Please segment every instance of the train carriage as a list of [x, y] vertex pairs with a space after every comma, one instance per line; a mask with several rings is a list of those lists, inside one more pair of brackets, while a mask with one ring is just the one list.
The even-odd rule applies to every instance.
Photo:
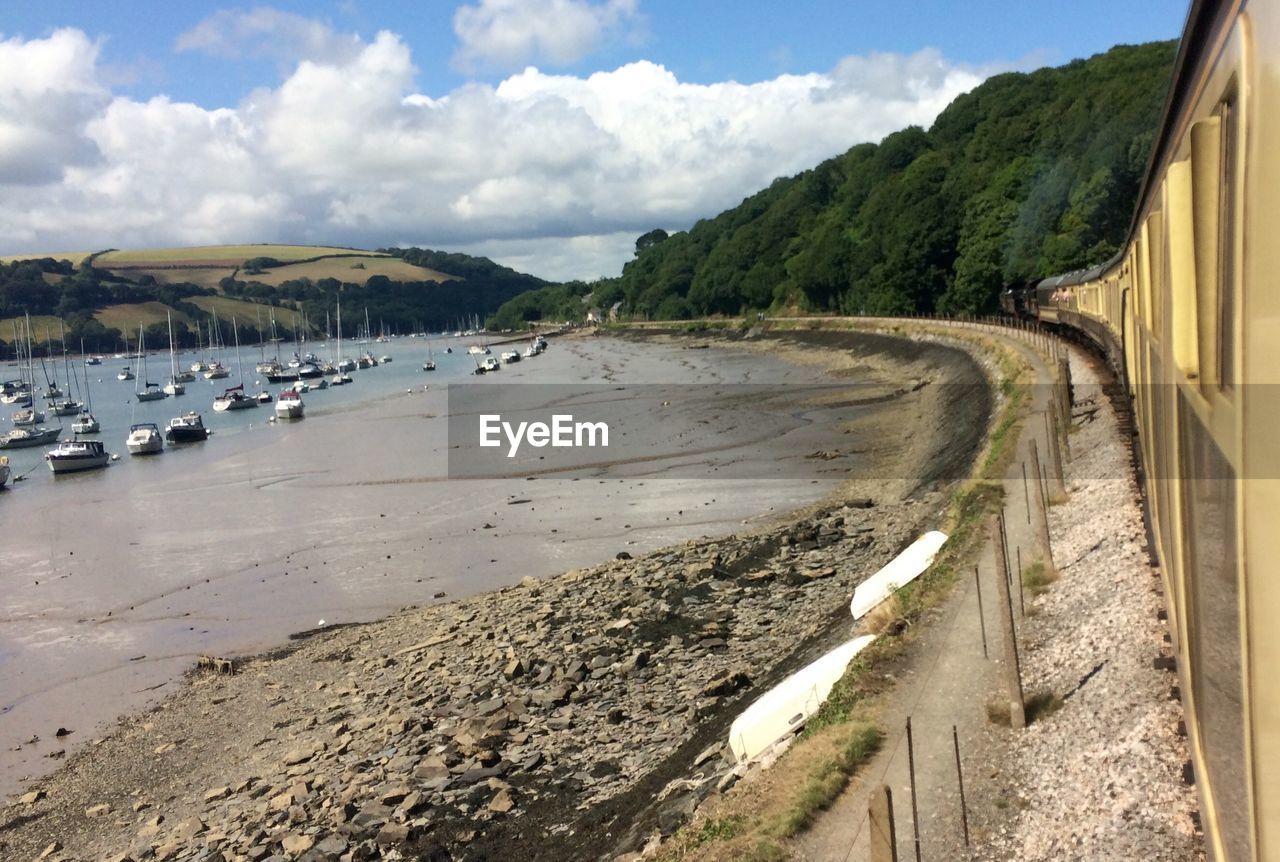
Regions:
[[1119, 374], [1133, 403], [1150, 523], [1164, 588], [1207, 844], [1213, 858], [1223, 860], [1280, 860], [1280, 680], [1274, 671], [1280, 661], [1280, 490], [1280, 386], [1280, 291], [1272, 287], [1280, 256], [1280, 2], [1192, 3], [1169, 94], [1128, 238], [1121, 253], [1101, 267], [1040, 281], [1030, 313], [1047, 324], [1076, 329], [1102, 348]]

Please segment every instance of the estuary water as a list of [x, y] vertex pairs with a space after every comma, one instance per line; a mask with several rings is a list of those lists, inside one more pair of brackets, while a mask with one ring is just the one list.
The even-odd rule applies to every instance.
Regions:
[[[584, 337], [553, 339], [547, 353], [477, 379], [464, 340], [433, 339], [436, 372], [421, 371], [428, 345], [420, 338], [368, 346], [394, 361], [352, 374], [353, 385], [305, 393], [306, 419], [272, 422], [272, 406], [215, 415], [212, 396], [238, 382], [236, 356], [222, 355], [231, 378], [187, 384], [187, 395], [138, 404], [132, 383], [114, 379], [124, 359], [90, 367], [93, 404], [107, 449], [120, 457], [104, 470], [54, 477], [43, 462], [44, 448], [7, 451], [17, 482], [0, 494], [0, 794], [12, 793], [106, 730], [115, 718], [168, 694], [199, 655], [248, 655], [279, 647], [291, 633], [381, 617], [405, 606], [448, 600], [610, 559], [621, 550], [636, 554], [703, 535], [720, 534], [815, 501], [847, 477], [810, 453], [849, 443], [834, 414], [818, 416], [794, 406], [771, 411], [759, 397], [730, 397], [709, 409], [706, 386], [798, 387], [814, 383], [818, 373], [751, 352]], [[567, 470], [528, 457], [517, 473], [450, 479], [449, 387], [464, 383], [495, 385], [555, 384], [556, 401], [577, 390], [629, 422], [625, 447]], [[123, 444], [131, 421], [159, 423], [188, 410], [201, 411], [213, 437], [150, 457], [131, 457]], [[259, 357], [258, 347], [241, 349], [246, 391], [279, 390], [249, 372]], [[167, 378], [168, 355], [148, 359], [153, 382]], [[640, 384], [667, 387], [662, 396], [630, 396], [627, 389]], [[637, 411], [653, 411], [653, 421], [635, 422]]]

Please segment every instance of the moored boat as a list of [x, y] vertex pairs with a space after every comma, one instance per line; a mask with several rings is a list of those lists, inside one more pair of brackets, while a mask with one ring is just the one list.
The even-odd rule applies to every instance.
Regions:
[[7, 456], [0, 456], [0, 489], [4, 488], [10, 477], [10, 468], [8, 458]]
[[225, 390], [222, 394], [214, 399], [213, 408], [216, 412], [224, 412], [230, 410], [253, 408], [258, 407], [258, 400], [245, 395], [243, 383]]
[[11, 448], [24, 448], [42, 445], [55, 441], [61, 432], [61, 426], [53, 428], [18, 428], [0, 436], [0, 449]]
[[202, 416], [198, 413], [191, 411], [181, 416], [172, 418], [168, 424], [165, 435], [167, 440], [172, 443], [180, 443], [197, 442], [206, 440], [210, 433], [203, 423]]
[[45, 458], [52, 472], [58, 474], [82, 471], [104, 467], [110, 459], [110, 454], [106, 451], [102, 442], [95, 440], [64, 440], [46, 454]]
[[291, 419], [298, 419], [304, 416], [304, 403], [299, 393], [292, 389], [287, 389], [280, 392], [275, 404], [275, 413], [278, 418]]
[[138, 423], [131, 426], [126, 442], [127, 447], [131, 455], [155, 454], [163, 451], [163, 438], [157, 424], [149, 423]]
[[129, 366], [125, 366], [116, 375], [118, 380], [123, 381], [133, 380], [135, 377]]
[[34, 426], [44, 421], [45, 415], [44, 411], [28, 406], [13, 413], [12, 417], [12, 421], [15, 426], [24, 427]]
[[94, 434], [100, 432], [100, 424], [92, 414], [91, 412], [86, 411], [81, 413], [72, 426], [72, 432], [78, 435], [87, 434]]
[[57, 473], [77, 473], [82, 470], [94, 470], [105, 467], [107, 462], [111, 460], [111, 453], [106, 450], [101, 441], [64, 441], [45, 453], [45, 459], [49, 464], [49, 469]]

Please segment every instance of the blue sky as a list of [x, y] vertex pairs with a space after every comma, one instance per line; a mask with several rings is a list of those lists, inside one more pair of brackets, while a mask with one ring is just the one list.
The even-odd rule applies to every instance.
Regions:
[[1130, 0], [1066, 2], [675, 2], [671, 0], [504, 0], [225, 4], [58, 1], [3, 4], [0, 19], [0, 193], [13, 204], [0, 229], [20, 251], [253, 241], [337, 242], [369, 246], [410, 243], [480, 253], [549, 278], [616, 275], [636, 235], [656, 226], [679, 230], [734, 203], [774, 179], [913, 122], [926, 125], [949, 100], [994, 72], [1060, 64], [1114, 45], [1177, 37], [1186, 11], [1184, 4]]

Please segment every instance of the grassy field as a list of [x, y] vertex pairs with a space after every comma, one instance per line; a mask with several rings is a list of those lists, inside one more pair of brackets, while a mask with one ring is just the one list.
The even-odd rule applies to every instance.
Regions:
[[257, 257], [269, 257], [283, 261], [300, 260], [324, 255], [357, 253], [372, 256], [377, 254], [361, 250], [331, 247], [258, 244], [246, 245], [227, 245], [144, 250], [123, 250], [108, 252], [95, 259], [95, 266], [108, 269], [119, 266], [171, 266], [183, 264], [224, 264], [237, 267], [246, 260]]
[[[46, 337], [46, 331], [52, 339], [58, 337], [60, 318], [48, 315], [30, 316], [30, 322], [33, 341], [44, 341]], [[21, 317], [0, 319], [0, 339], [12, 343], [14, 339], [15, 327], [17, 332], [23, 333], [25, 338], [25, 319]]]
[[207, 267], [193, 268], [146, 269], [124, 268], [110, 271], [129, 279], [136, 280], [146, 275], [152, 275], [158, 283], [166, 284], [183, 282], [190, 283], [217, 290], [219, 281], [223, 278], [232, 275], [237, 269], [233, 266], [227, 267], [205, 268]]
[[263, 329], [267, 328], [270, 315], [273, 310], [278, 327], [292, 329], [296, 321], [300, 322], [301, 315], [291, 309], [268, 306], [244, 300], [235, 299], [223, 296], [200, 296], [188, 298], [190, 302], [208, 312], [215, 313], [223, 320], [235, 318], [238, 324], [252, 324], [256, 326], [260, 319]]
[[172, 309], [168, 306], [156, 301], [135, 304], [124, 304], [109, 306], [95, 313], [94, 317], [107, 328], [116, 327], [132, 341], [136, 339], [139, 325], [148, 326], [154, 323], [166, 323], [166, 312], [171, 313], [175, 322], [181, 321], [192, 327], [195, 323], [186, 315]]
[[26, 260], [50, 258], [57, 261], [66, 260], [77, 266], [92, 252], [82, 251], [78, 252], [68, 252], [30, 253], [11, 255], [0, 255], [0, 263], [6, 263], [16, 260]]
[[395, 281], [443, 281], [451, 277], [437, 271], [413, 265], [397, 258], [373, 256], [356, 258], [338, 257], [291, 264], [270, 269], [260, 274], [250, 276], [240, 275], [241, 279], [252, 280], [275, 286], [292, 279], [309, 278], [315, 281], [329, 277], [345, 282], [361, 284], [374, 275], [383, 275]]

